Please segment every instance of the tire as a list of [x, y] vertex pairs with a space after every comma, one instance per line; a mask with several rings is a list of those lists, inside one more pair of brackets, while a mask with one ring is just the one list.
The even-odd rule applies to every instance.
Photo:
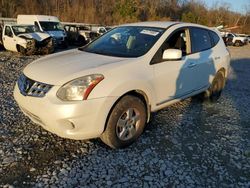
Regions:
[[217, 102], [221, 95], [223, 88], [224, 90], [225, 82], [225, 77], [223, 73], [222, 72], [218, 72], [215, 77], [210, 87], [204, 92], [198, 95], [197, 95], [200, 100], [204, 101], [213, 102]]
[[19, 48], [19, 51], [21, 54], [26, 56], [26, 49], [22, 46], [17, 47]]
[[145, 105], [142, 100], [135, 96], [127, 95], [120, 99], [117, 104], [113, 108], [106, 123], [106, 129], [100, 137], [103, 142], [109, 146], [114, 149], [123, 148], [132, 144], [142, 133], [144, 129], [146, 122], [147, 114]]
[[68, 47], [68, 41], [66, 39], [64, 42], [63, 40], [62, 47], [63, 49], [67, 49]]
[[238, 40], [237, 42], [236, 40], [235, 45], [237, 47], [241, 46], [241, 44]]
[[82, 36], [79, 36], [79, 37], [77, 41], [77, 45], [80, 46], [85, 46], [87, 43], [86, 39]]

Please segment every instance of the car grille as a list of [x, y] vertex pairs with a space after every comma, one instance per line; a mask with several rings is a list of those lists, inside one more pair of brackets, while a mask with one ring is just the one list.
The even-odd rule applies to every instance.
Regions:
[[52, 85], [47, 84], [35, 81], [27, 77], [23, 74], [19, 77], [18, 82], [18, 86], [20, 91], [22, 95], [26, 96], [39, 97], [44, 97], [52, 87]]

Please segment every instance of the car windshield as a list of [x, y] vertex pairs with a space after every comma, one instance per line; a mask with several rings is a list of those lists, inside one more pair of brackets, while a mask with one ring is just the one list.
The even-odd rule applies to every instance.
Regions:
[[108, 32], [99, 38], [88, 45], [78, 49], [80, 50], [92, 53], [118, 57], [138, 57], [143, 55], [148, 52], [160, 37], [165, 30], [161, 28], [149, 27], [127, 26], [119, 27], [112, 30]]
[[35, 27], [33, 25], [30, 25], [26, 26], [12, 26], [13, 31], [15, 35], [17, 35], [25, 33], [34, 33], [35, 31]]
[[63, 30], [63, 27], [61, 23], [59, 22], [52, 22], [40, 21], [40, 24], [43, 30], [46, 31], [56, 31]]

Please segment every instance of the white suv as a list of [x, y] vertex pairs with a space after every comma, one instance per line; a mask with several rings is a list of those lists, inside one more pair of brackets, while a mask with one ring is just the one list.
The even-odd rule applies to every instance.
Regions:
[[208, 99], [214, 101], [218, 99], [225, 84], [230, 60], [230, 56], [219, 33], [204, 26], [187, 23], [165, 22], [143, 22], [124, 25], [113, 29], [91, 43], [84, 47], [47, 56], [37, 60], [27, 66], [20, 77], [15, 87], [14, 96], [21, 109], [31, 120], [40, 125], [45, 129], [62, 137], [73, 139], [86, 139], [99, 137], [108, 145], [113, 148], [121, 148], [129, 145], [139, 137], [150, 118], [150, 114], [180, 100], [199, 94]]

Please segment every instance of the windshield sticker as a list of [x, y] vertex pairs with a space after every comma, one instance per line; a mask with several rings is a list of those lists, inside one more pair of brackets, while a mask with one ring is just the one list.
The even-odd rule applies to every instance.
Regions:
[[143, 30], [139, 33], [153, 36], [156, 36], [160, 33], [155, 31], [149, 30], [144, 30], [146, 29]]

